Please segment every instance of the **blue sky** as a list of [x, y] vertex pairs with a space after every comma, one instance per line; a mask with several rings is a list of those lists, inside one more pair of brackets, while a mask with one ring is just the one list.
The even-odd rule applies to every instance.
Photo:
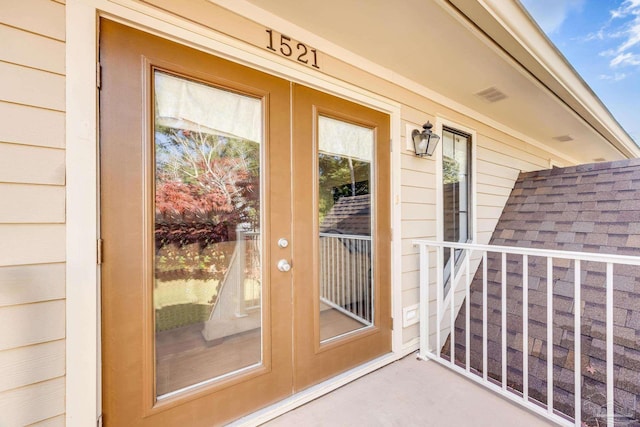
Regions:
[[607, 107], [622, 126], [640, 146], [640, 0], [520, 0], [548, 36]]

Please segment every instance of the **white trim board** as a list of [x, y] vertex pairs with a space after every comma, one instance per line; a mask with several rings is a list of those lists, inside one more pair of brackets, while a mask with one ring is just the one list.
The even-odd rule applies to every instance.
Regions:
[[[270, 55], [256, 48], [133, 0], [66, 0], [66, 183], [67, 218], [66, 239], [67, 262], [66, 305], [67, 326], [66, 333], [66, 423], [69, 427], [94, 425], [101, 413], [100, 306], [100, 282], [96, 246], [99, 235], [98, 130], [98, 98], [96, 84], [98, 49], [98, 16], [104, 16], [213, 54], [355, 101], [390, 114], [393, 150], [391, 163], [394, 170], [399, 170], [401, 131], [400, 104], [389, 100], [328, 76], [313, 73], [288, 61]], [[402, 319], [401, 283], [400, 198], [399, 173], [392, 173], [392, 222], [394, 231], [392, 273], [394, 286], [392, 292], [392, 307], [394, 318]], [[396, 326], [392, 336], [392, 353], [384, 361], [389, 363], [403, 355], [406, 348], [402, 343], [402, 329]], [[353, 379], [367, 372], [355, 370]]]

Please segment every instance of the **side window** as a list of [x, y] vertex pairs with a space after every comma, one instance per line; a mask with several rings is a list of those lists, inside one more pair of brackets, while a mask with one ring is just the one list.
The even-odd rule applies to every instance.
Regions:
[[[444, 127], [442, 132], [443, 208], [443, 241], [465, 243], [472, 240], [471, 184], [470, 180], [472, 176], [471, 169], [471, 135], [452, 129]], [[450, 276], [451, 266], [450, 258], [452, 253], [445, 249], [444, 259], [445, 263], [445, 283]], [[457, 262], [462, 251], [456, 251], [455, 256]]]

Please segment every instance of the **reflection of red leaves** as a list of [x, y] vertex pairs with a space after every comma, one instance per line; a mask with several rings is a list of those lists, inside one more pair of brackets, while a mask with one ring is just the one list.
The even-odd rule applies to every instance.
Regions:
[[200, 247], [205, 247], [210, 244], [228, 241], [235, 238], [230, 231], [226, 224], [200, 223], [193, 223], [189, 224], [183, 223], [155, 223], [155, 237], [156, 249], [172, 243], [182, 247], [189, 244], [198, 243]]
[[186, 183], [167, 174], [161, 174], [157, 177], [156, 196], [156, 211], [162, 218], [167, 219], [171, 218], [192, 221], [196, 220], [200, 221], [210, 219], [214, 216], [222, 215], [228, 221], [235, 223], [245, 221], [241, 218], [247, 206], [255, 204], [259, 197], [258, 189], [258, 177], [253, 176], [244, 167], [239, 167], [237, 159], [229, 158], [214, 158], [207, 164], [198, 165], [198, 170], [205, 171]]

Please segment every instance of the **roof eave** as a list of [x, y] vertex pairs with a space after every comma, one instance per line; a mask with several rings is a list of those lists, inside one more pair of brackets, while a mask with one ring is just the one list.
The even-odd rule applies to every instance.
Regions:
[[610, 144], [628, 158], [640, 157], [640, 148], [616, 120], [611, 113], [589, 86], [543, 32], [531, 16], [517, 0], [506, 2], [502, 0], [479, 0], [472, 2], [464, 0], [445, 0], [465, 16], [515, 60], [574, 111]]

